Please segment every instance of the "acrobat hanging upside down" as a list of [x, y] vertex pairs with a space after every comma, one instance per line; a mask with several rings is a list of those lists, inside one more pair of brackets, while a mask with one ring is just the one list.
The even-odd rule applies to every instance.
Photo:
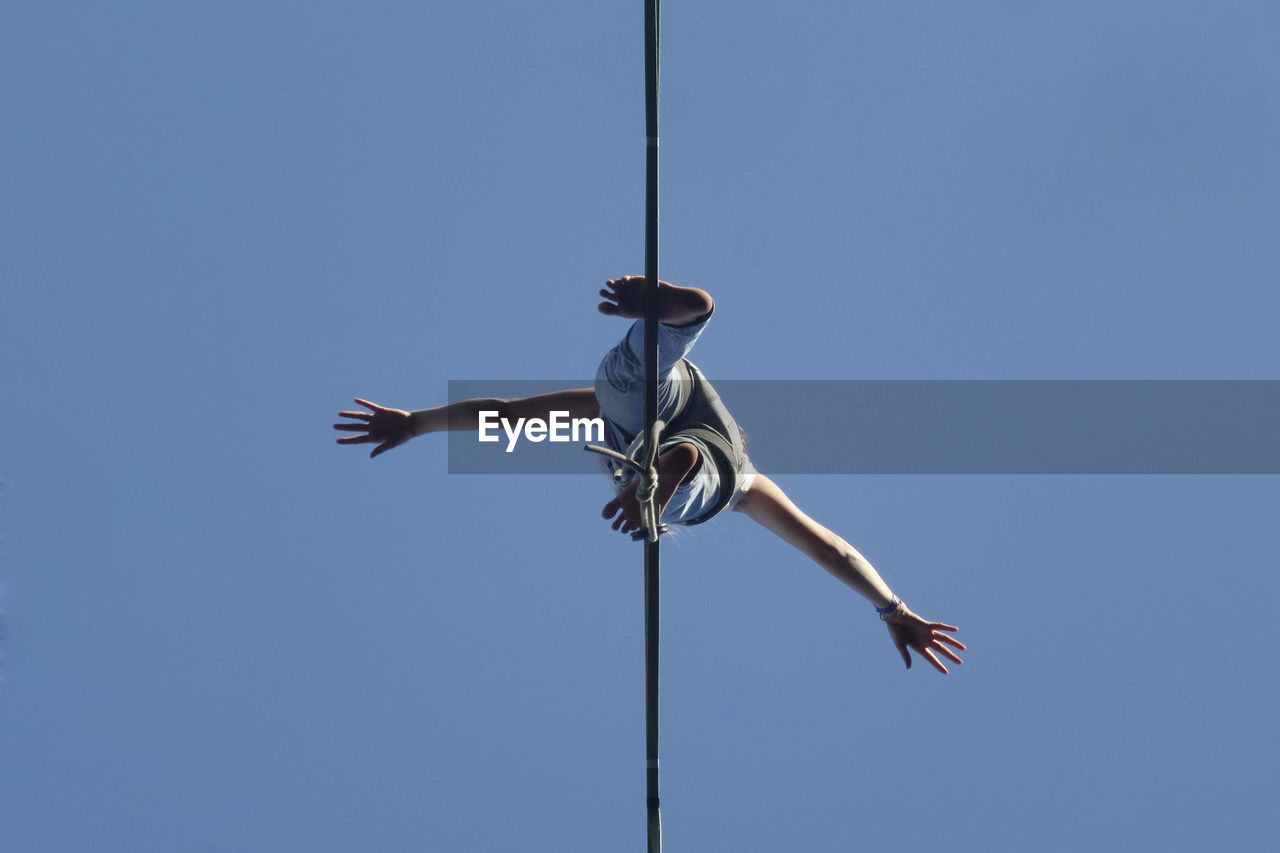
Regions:
[[[712, 315], [715, 305], [707, 291], [659, 282], [659, 419], [666, 423], [657, 454], [657, 502], [663, 524], [699, 524], [727, 510], [741, 512], [790, 543], [875, 606], [907, 668], [911, 666], [910, 648], [944, 674], [949, 672], [938, 656], [958, 664], [963, 660], [952, 650], [966, 647], [951, 635], [956, 626], [927, 621], [908, 609], [865, 558], [848, 542], [801, 511], [774, 481], [753, 469], [738, 427], [712, 387], [687, 357]], [[496, 412], [504, 420], [547, 418], [549, 412], [568, 412], [569, 418], [602, 418], [607, 446], [622, 453], [644, 428], [643, 395], [643, 276], [628, 276], [606, 282], [598, 308], [602, 314], [635, 320], [620, 343], [607, 352], [599, 366], [594, 386], [512, 399], [471, 399], [439, 407], [410, 411], [385, 407], [359, 398], [355, 401], [369, 411], [341, 411], [338, 416], [351, 420], [333, 425], [336, 430], [358, 433], [337, 439], [340, 444], [374, 444], [373, 458], [420, 435], [448, 430], [476, 430], [481, 412]], [[641, 508], [636, 496], [638, 478], [614, 475], [616, 495], [604, 505], [602, 515], [615, 530], [629, 535], [642, 529]]]

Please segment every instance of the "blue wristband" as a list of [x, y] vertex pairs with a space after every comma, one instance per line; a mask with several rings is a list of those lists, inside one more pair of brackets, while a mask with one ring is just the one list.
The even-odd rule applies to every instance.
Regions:
[[893, 595], [892, 600], [888, 605], [882, 608], [876, 607], [876, 612], [882, 615], [890, 613], [897, 608], [897, 607], [901, 602], [899, 598], [895, 595]]

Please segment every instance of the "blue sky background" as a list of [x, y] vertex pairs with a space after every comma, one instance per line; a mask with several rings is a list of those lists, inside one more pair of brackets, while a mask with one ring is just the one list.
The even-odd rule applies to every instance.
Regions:
[[[427, 437], [378, 460], [333, 444], [332, 415], [355, 395], [413, 408], [443, 402], [449, 379], [586, 377], [625, 327], [594, 312], [601, 280], [643, 268], [642, 3], [12, 3], [0, 9], [0, 368], [5, 442], [0, 450], [0, 840], [12, 851], [638, 850], [644, 837], [641, 550], [595, 518], [609, 491], [599, 478], [449, 476], [445, 441]], [[1277, 379], [1280, 234], [1280, 10], [1263, 2], [918, 3], [748, 2], [670, 2], [663, 11], [662, 276], [713, 291], [720, 308], [695, 357], [711, 378]], [[743, 517], [723, 518], [663, 548], [663, 834], [667, 850], [1273, 850], [1280, 701], [1270, 647], [1280, 482], [1275, 476], [780, 476], [797, 503], [853, 541], [918, 612], [961, 625], [967, 662], [945, 678], [920, 665], [905, 673], [871, 607]]]

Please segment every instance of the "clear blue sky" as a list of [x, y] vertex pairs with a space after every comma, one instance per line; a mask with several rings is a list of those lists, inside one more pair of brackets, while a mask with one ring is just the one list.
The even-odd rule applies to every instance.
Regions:
[[[423, 439], [377, 460], [333, 444], [332, 415], [355, 395], [413, 408], [443, 402], [450, 378], [586, 379], [623, 326], [594, 313], [600, 281], [642, 268], [644, 144], [642, 2], [86, 4], [11, 0], [0, 11], [0, 356], [5, 437], [0, 453], [0, 843], [6, 851], [629, 851], [644, 845], [641, 556], [595, 517], [609, 492], [600, 478], [449, 476], [444, 442]], [[722, 2], [668, 3], [663, 15], [663, 277], [712, 290], [720, 306], [695, 358], [711, 378], [1278, 378], [1280, 291], [1280, 10], [1264, 2], [947, 3]], [[742, 517], [724, 518], [664, 548], [662, 785], [668, 851], [1085, 851], [1275, 849], [1280, 694], [1271, 652], [1280, 487], [1277, 477], [779, 477], [800, 505], [856, 543], [915, 610], [962, 626], [968, 661], [947, 677], [901, 666], [870, 606]]]

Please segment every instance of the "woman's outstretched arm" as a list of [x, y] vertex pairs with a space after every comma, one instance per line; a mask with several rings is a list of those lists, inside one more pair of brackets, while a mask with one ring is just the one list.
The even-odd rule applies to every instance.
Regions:
[[954, 632], [958, 628], [942, 623], [926, 621], [906, 608], [893, 593], [871, 564], [848, 542], [801, 511], [773, 481], [758, 473], [748, 490], [735, 507], [804, 553], [842, 582], [871, 602], [882, 614], [894, 644], [909, 669], [912, 663], [907, 648], [913, 649], [944, 674], [949, 670], [938, 660], [935, 652], [956, 663], [963, 662], [948, 646], [963, 650], [965, 646], [945, 632]]
[[339, 444], [377, 444], [369, 456], [375, 457], [419, 435], [448, 430], [478, 430], [480, 411], [497, 412], [499, 417], [512, 422], [536, 417], [547, 418], [550, 412], [568, 412], [569, 418], [596, 418], [600, 412], [593, 388], [577, 388], [520, 398], [474, 398], [439, 407], [411, 411], [385, 407], [357, 397], [354, 402], [370, 411], [340, 411], [339, 416], [353, 421], [334, 424], [334, 429], [359, 434], [336, 439]]

